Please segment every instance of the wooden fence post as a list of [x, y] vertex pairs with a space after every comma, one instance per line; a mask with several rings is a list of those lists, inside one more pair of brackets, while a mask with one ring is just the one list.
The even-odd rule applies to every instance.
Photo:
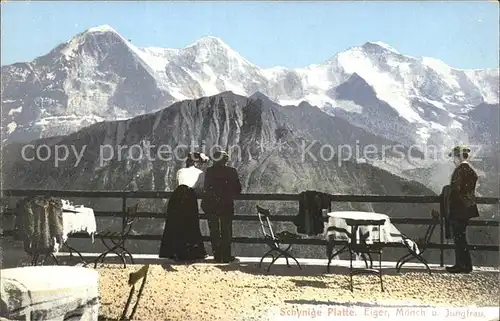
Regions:
[[122, 199], [122, 236], [125, 232], [126, 224], [126, 220], [125, 216], [127, 215], [127, 200], [126, 196], [123, 196]]
[[441, 244], [440, 253], [440, 266], [444, 268], [444, 250], [443, 246], [444, 242], [444, 218], [447, 213], [446, 212], [445, 205], [445, 201], [444, 196], [445, 198], [444, 187], [440, 194], [440, 213], [439, 217], [440, 227], [440, 246]]

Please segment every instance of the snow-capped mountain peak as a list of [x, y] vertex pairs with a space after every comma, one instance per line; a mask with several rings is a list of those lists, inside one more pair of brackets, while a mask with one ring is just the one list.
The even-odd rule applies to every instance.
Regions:
[[396, 54], [400, 54], [400, 52], [388, 44], [385, 43], [380, 41], [376, 41], [372, 42], [369, 42], [365, 43], [362, 47], [366, 49], [369, 48], [371, 48], [370, 49], [375, 47], [383, 49], [387, 51], [389, 51]]
[[244, 58], [237, 52], [230, 47], [219, 38], [211, 36], [206, 36], [193, 43], [177, 51], [167, 63], [163, 72], [161, 73], [166, 83], [170, 84], [170, 91], [175, 98], [179, 100], [191, 99], [195, 97], [210, 96], [226, 91], [231, 91], [237, 94], [246, 95], [253, 93], [257, 89], [252, 83], [257, 80], [263, 83], [267, 80], [261, 73], [259, 68]]
[[46, 55], [36, 58], [33, 62], [29, 62], [16, 67], [12, 65], [2, 67], [2, 87], [3, 91], [2, 108], [14, 111], [2, 120], [11, 125], [6, 132], [22, 140], [54, 135], [67, 134], [84, 126], [105, 120], [125, 119], [163, 107], [164, 100], [171, 101], [172, 97], [163, 88], [164, 82], [151, 65], [150, 56], [133, 45], [112, 28], [106, 25], [88, 29], [78, 34], [68, 41], [58, 46]]
[[257, 67], [255, 65], [247, 60], [234, 50], [221, 39], [213, 36], [204, 36], [192, 44], [187, 46], [179, 51], [179, 55], [196, 57], [196, 61], [200, 63], [213, 63], [216, 61], [225, 60], [237, 68], [242, 66], [240, 65], [248, 65], [253, 67]]
[[78, 55], [84, 53], [81, 51], [92, 51], [96, 48], [108, 45], [111, 43], [122, 42], [128, 45], [128, 41], [121, 36], [115, 29], [108, 25], [103, 25], [90, 28], [78, 34], [68, 41], [63, 45], [59, 47], [61, 53], [67, 60], [71, 60]]
[[88, 58], [92, 57], [98, 64], [103, 63], [105, 59], [109, 58], [113, 59], [113, 56], [119, 52], [122, 54], [128, 53], [132, 57], [135, 65], [139, 64], [146, 69], [149, 74], [158, 81], [160, 88], [163, 83], [158, 79], [159, 75], [157, 74], [158, 64], [162, 64], [158, 59], [138, 48], [109, 25], [100, 25], [102, 26], [93, 27], [73, 37], [61, 51], [67, 60], [71, 60], [78, 56], [78, 60], [84, 58], [84, 62], [88, 62]]
[[91, 33], [98, 32], [96, 33], [111, 32], [118, 33], [117, 31], [110, 26], [106, 24], [103, 25], [94, 27], [87, 29], [84, 33], [86, 32]]
[[213, 36], [204, 36], [199, 39], [193, 43], [185, 47], [185, 49], [193, 47], [203, 47], [208, 49], [212, 49], [223, 48], [226, 50], [232, 50], [223, 40], [217, 37]]
[[379, 41], [374, 41], [370, 42], [367, 42], [362, 45], [358, 46], [354, 46], [349, 48], [344, 51], [338, 53], [325, 63], [328, 64], [335, 63], [338, 59], [338, 55], [347, 56], [351, 56], [355, 57], [364, 56], [368, 57], [372, 59], [378, 59], [387, 57], [391, 57], [393, 59], [400, 59], [408, 56], [403, 55], [397, 50], [393, 47], [383, 42]]

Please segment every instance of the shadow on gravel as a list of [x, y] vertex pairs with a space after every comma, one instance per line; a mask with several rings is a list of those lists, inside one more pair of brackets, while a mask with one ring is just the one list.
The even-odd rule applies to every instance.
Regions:
[[214, 265], [217, 268], [225, 272], [235, 271], [239, 271], [245, 273], [256, 275], [264, 275], [287, 276], [319, 276], [326, 275], [326, 267], [322, 266], [302, 266], [302, 270], [297, 266], [288, 267], [285, 265], [273, 265], [268, 273], [267, 270], [267, 264], [263, 264], [261, 268], [259, 268], [258, 263], [235, 263]]
[[[284, 265], [273, 265], [268, 273], [267, 270], [268, 264], [262, 264], [262, 268], [259, 268], [258, 263], [245, 263], [233, 262], [235, 263], [214, 265], [216, 267], [225, 272], [234, 271], [239, 271], [245, 273], [256, 275], [296, 276], [320, 276], [327, 277], [330, 275], [349, 275], [349, 267], [331, 266], [330, 273], [327, 273], [327, 268], [324, 266], [302, 265], [302, 270], [297, 266], [292, 265], [291, 267]], [[407, 273], [413, 273], [426, 274], [427, 272], [421, 269], [404, 269], [401, 273], [397, 273], [395, 269], [383, 269], [383, 275], [403, 275]], [[437, 270], [432, 272], [433, 274], [446, 272], [446, 271]]]
[[290, 280], [298, 287], [305, 287], [324, 288], [328, 288], [328, 285], [323, 281], [305, 280]]
[[[292, 304], [315, 305], [321, 305], [349, 307], [375, 307], [379, 308], [383, 306], [386, 307], [406, 307], [413, 308], [415, 307], [414, 303], [413, 305], [384, 305], [374, 303], [362, 302], [345, 302], [331, 301], [309, 300], [285, 300], [284, 302], [288, 304]], [[419, 307], [434, 307], [431, 305], [419, 305]]]

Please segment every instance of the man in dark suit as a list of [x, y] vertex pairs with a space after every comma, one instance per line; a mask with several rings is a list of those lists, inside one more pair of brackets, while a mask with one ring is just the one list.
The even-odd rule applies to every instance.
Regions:
[[470, 273], [472, 270], [472, 265], [471, 258], [466, 237], [466, 230], [469, 220], [479, 216], [478, 208], [475, 199], [475, 190], [478, 176], [474, 170], [467, 161], [471, 150], [464, 146], [456, 146], [449, 155], [453, 160], [456, 166], [451, 178], [449, 201], [449, 218], [455, 244], [455, 265], [451, 267], [447, 267], [446, 270], [451, 273]]
[[228, 153], [222, 152], [218, 152], [213, 155], [215, 160], [214, 165], [208, 168], [205, 174], [204, 188], [205, 196], [202, 202], [202, 208], [208, 217], [208, 220], [214, 257], [216, 262], [229, 263], [235, 259], [231, 254], [232, 224], [234, 213], [234, 205], [233, 200], [235, 196], [241, 193], [241, 184], [236, 169], [228, 166], [226, 166], [229, 159]]

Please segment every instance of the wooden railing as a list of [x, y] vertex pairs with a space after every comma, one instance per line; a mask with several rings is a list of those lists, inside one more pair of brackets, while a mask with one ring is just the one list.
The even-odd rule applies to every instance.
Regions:
[[[72, 191], [50, 190], [3, 190], [0, 195], [2, 198], [47, 195], [64, 198], [120, 198], [122, 202], [122, 211], [94, 211], [96, 217], [118, 217], [122, 218], [127, 206], [127, 199], [169, 199], [173, 192], [153, 191]], [[369, 195], [331, 195], [331, 202], [393, 203], [428, 204], [439, 204], [442, 200], [442, 196], [391, 196]], [[299, 201], [300, 194], [241, 194], [234, 200], [261, 201]], [[453, 248], [453, 244], [445, 244], [444, 237], [444, 227], [443, 220], [440, 220], [440, 243], [429, 243], [429, 248], [440, 250], [440, 265], [444, 266], [444, 250]], [[391, 222], [398, 224], [423, 225], [431, 223], [431, 218], [391, 218]], [[265, 239], [249, 237], [233, 237], [233, 242], [237, 243], [256, 244], [263, 244]], [[474, 219], [470, 221], [470, 226], [478, 226], [499, 227], [499, 222], [495, 220], [486, 220]], [[470, 249], [478, 251], [499, 251], [499, 246], [490, 244], [471, 244]], [[326, 241], [321, 239], [297, 239], [290, 242], [293, 244], [326, 245]], [[236, 214], [234, 218], [237, 221], [258, 221], [257, 214]], [[138, 212], [136, 217], [164, 219], [164, 213], [149, 212]], [[131, 235], [129, 239], [144, 240], [161, 240], [161, 235], [153, 235], [141, 234], [139, 235]], [[500, 204], [500, 197], [483, 197], [477, 199], [477, 204]], [[293, 222], [293, 216], [287, 215], [273, 215], [270, 220], [282, 222]], [[84, 238], [89, 236], [80, 232], [71, 236], [77, 238]], [[3, 210], [3, 214], [12, 215], [12, 210]], [[12, 231], [3, 231], [4, 236], [12, 235]], [[200, 219], [206, 219], [206, 214], [200, 213]], [[402, 245], [390, 244], [389, 247], [401, 247]], [[205, 235], [204, 240], [208, 241], [209, 237]]]

